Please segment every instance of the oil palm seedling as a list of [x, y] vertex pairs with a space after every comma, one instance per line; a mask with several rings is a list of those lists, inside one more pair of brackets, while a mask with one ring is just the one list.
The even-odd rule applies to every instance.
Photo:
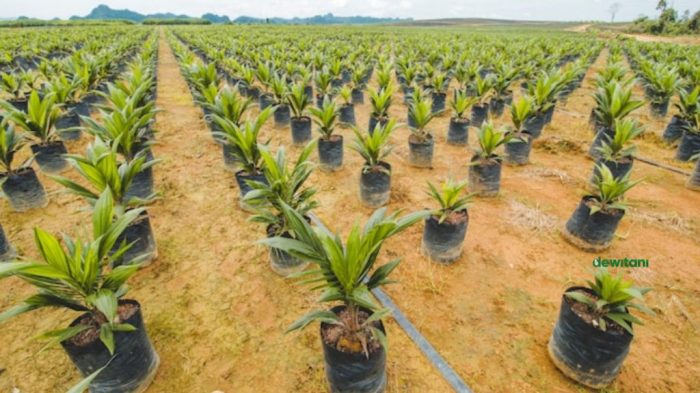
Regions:
[[510, 85], [517, 75], [517, 69], [511, 64], [500, 58], [496, 60], [496, 73], [493, 79], [493, 96], [489, 104], [490, 113], [496, 117], [500, 117], [503, 113], [506, 104], [510, 104], [513, 98], [513, 94], [510, 89]]
[[474, 80], [475, 94], [477, 100], [472, 106], [471, 126], [480, 127], [485, 122], [488, 117], [489, 107], [489, 102], [492, 92], [492, 81], [490, 77], [483, 78], [477, 75]]
[[605, 140], [613, 137], [615, 122], [626, 118], [629, 114], [643, 105], [643, 101], [632, 99], [632, 87], [629, 83], [624, 84], [617, 82], [612, 82], [609, 84], [598, 88], [594, 96], [596, 103], [596, 107], [594, 110], [597, 125], [596, 134], [588, 153], [592, 158], [596, 159], [600, 157], [600, 153], [599, 148]]
[[340, 97], [342, 102], [339, 108], [339, 122], [342, 127], [350, 127], [356, 125], [354, 105], [352, 101], [352, 89], [346, 85], [338, 91]]
[[[261, 147], [261, 152], [265, 182], [253, 181], [249, 183], [252, 189], [243, 199], [255, 209], [255, 215], [251, 216], [251, 221], [261, 223], [266, 226], [266, 234], [268, 238], [279, 237], [293, 240], [295, 233], [283, 211], [283, 205], [293, 209], [299, 214], [306, 217], [318, 204], [313, 198], [316, 193], [315, 189], [304, 185], [315, 167], [309, 158], [315, 147], [314, 141], [305, 146], [292, 169], [288, 168], [285, 148], [281, 146], [274, 156], [266, 147]], [[269, 256], [271, 268], [280, 275], [285, 276], [302, 271], [307, 265], [306, 260], [296, 258], [282, 249], [271, 247]]]
[[499, 192], [502, 166], [502, 157], [496, 152], [497, 148], [511, 141], [512, 136], [503, 130], [497, 129], [493, 123], [489, 122], [483, 124], [477, 131], [479, 147], [470, 160], [469, 173], [469, 188], [479, 196], [488, 197], [496, 196]]
[[254, 121], [248, 120], [240, 126], [227, 119], [215, 116], [215, 120], [223, 130], [217, 135], [224, 139], [231, 147], [231, 154], [235, 159], [241, 169], [234, 174], [240, 191], [240, 206], [245, 210], [250, 210], [250, 208], [244, 201], [244, 196], [251, 190], [249, 182], [254, 181], [262, 182], [266, 181], [262, 171], [263, 164], [259, 142], [259, 134], [264, 124], [273, 115], [274, 107], [269, 107], [259, 113], [257, 117]]
[[678, 91], [681, 85], [681, 81], [676, 68], [662, 64], [657, 64], [649, 68], [649, 73], [644, 75], [645, 87], [649, 95], [649, 100], [652, 114], [658, 117], [665, 117], [667, 113], [671, 97]]
[[81, 134], [80, 125], [80, 115], [78, 109], [78, 102], [79, 98], [77, 81], [67, 78], [65, 74], [61, 73], [47, 82], [44, 88], [44, 94], [52, 94], [56, 99], [56, 104], [63, 105], [64, 111], [60, 117], [56, 122], [55, 126], [62, 140], [75, 140], [79, 139]]
[[366, 134], [361, 133], [356, 127], [354, 131], [356, 137], [352, 149], [359, 153], [364, 160], [364, 163], [361, 170], [360, 183], [360, 198], [363, 204], [369, 207], [376, 208], [385, 205], [390, 200], [391, 182], [391, 165], [384, 160], [390, 155], [392, 149], [389, 143], [389, 138], [396, 127], [396, 123], [394, 119], [389, 119], [385, 125], [377, 124], [373, 132]]
[[603, 250], [609, 247], [611, 243], [618, 225], [625, 213], [628, 206], [624, 199], [626, 192], [638, 183], [629, 179], [630, 173], [618, 178], [614, 177], [611, 171], [605, 164], [597, 165], [596, 171], [599, 175], [595, 178], [593, 191], [584, 195], [577, 208], [567, 222], [562, 232], [563, 237], [572, 244], [585, 251], [594, 252]]
[[380, 90], [388, 90], [392, 85], [392, 72], [393, 68], [389, 62], [385, 62], [380, 64], [377, 71], [377, 84]]
[[126, 282], [140, 267], [138, 259], [130, 264], [115, 266], [114, 262], [125, 255], [129, 246], [119, 242], [123, 231], [140, 216], [140, 208], [121, 215], [116, 214], [110, 190], [106, 189], [96, 201], [92, 217], [92, 236], [88, 240], [64, 238], [62, 242], [53, 235], [39, 228], [34, 230], [34, 238], [42, 261], [12, 262], [3, 264], [0, 268], [0, 278], [15, 277], [37, 288], [37, 293], [27, 298], [23, 302], [0, 313], [0, 323], [24, 313], [49, 307], [56, 307], [81, 313], [68, 327], [45, 332], [38, 337], [47, 341], [47, 346], [59, 343], [80, 372], [87, 378], [100, 368], [99, 374], [91, 378], [90, 388], [97, 391], [116, 392], [145, 390], [151, 382], [158, 368], [159, 358], [152, 345], [145, 328], [140, 305], [137, 301], [124, 298], [128, 289]]
[[258, 62], [256, 69], [254, 70], [255, 76], [261, 86], [261, 90], [259, 94], [259, 106], [262, 110], [274, 104], [274, 97], [270, 90], [273, 83], [274, 72], [272, 65], [268, 62]]
[[433, 76], [431, 82], [432, 112], [435, 114], [441, 114], [445, 110], [445, 106], [447, 94], [448, 87], [450, 82], [445, 73], [440, 72], [436, 72]]
[[434, 151], [434, 141], [432, 133], [426, 128], [435, 115], [432, 111], [432, 100], [428, 98], [417, 96], [409, 106], [410, 129], [411, 133], [408, 140], [409, 148], [409, 163], [414, 166], [424, 168], [428, 168], [432, 167], [432, 163]]
[[58, 137], [55, 126], [57, 121], [61, 115], [60, 105], [56, 103], [55, 95], [49, 94], [40, 99], [38, 91], [33, 91], [30, 96], [26, 112], [22, 111], [7, 103], [0, 103], [8, 113], [7, 118], [19, 128], [26, 131], [36, 141], [30, 147], [42, 171], [49, 173], [54, 173], [62, 171], [68, 166], [63, 156], [67, 151], [65, 145]]
[[599, 268], [594, 275], [594, 281], [588, 281], [588, 287], [576, 286], [568, 288], [562, 296], [559, 316], [548, 345], [549, 355], [556, 367], [566, 376], [586, 386], [596, 389], [605, 388], [616, 378], [628, 353], [634, 334], [633, 326], [643, 324], [630, 310], [635, 309], [653, 316], [653, 311], [640, 302], [645, 294], [649, 292], [650, 288], [635, 287], [633, 282], [625, 279], [619, 274], [614, 276], [606, 268]]
[[259, 100], [260, 94], [260, 88], [256, 84], [256, 78], [254, 70], [251, 68], [246, 66], [242, 66], [241, 71], [241, 81], [239, 86], [242, 86], [242, 91], [244, 91], [246, 96], [250, 98], [255, 101]]
[[214, 118], [218, 117], [226, 119], [239, 126], [244, 116], [251, 108], [254, 104], [253, 99], [243, 96], [237, 87], [224, 86], [217, 94], [212, 103], [205, 102], [203, 105], [209, 114], [206, 121], [211, 124], [210, 129], [214, 138], [217, 143], [221, 143], [224, 151], [224, 161], [227, 168], [231, 169], [233, 165], [233, 161], [229, 153], [229, 146], [221, 138], [213, 135], [221, 130]]
[[383, 243], [388, 239], [407, 229], [426, 216], [427, 212], [418, 212], [399, 217], [398, 213], [387, 215], [384, 208], [375, 211], [364, 226], [354, 225], [344, 243], [340, 236], [320, 227], [314, 230], [302, 215], [290, 207], [283, 204], [283, 211], [290, 226], [296, 235], [296, 239], [291, 240], [283, 237], [275, 237], [263, 240], [264, 244], [284, 250], [300, 259], [309, 261], [318, 267], [308, 272], [308, 282], [317, 283], [324, 292], [318, 302], [339, 304], [329, 309], [310, 312], [291, 325], [287, 331], [299, 330], [318, 320], [321, 324], [321, 337], [326, 363], [326, 375], [331, 391], [349, 391], [365, 393], [384, 391], [386, 383], [386, 362], [387, 340], [382, 320], [388, 316], [391, 311], [375, 304], [370, 295], [372, 290], [389, 283], [389, 276], [399, 263], [397, 259], [375, 268]]
[[472, 194], [464, 195], [467, 182], [455, 182], [451, 180], [446, 180], [439, 189], [428, 181], [428, 195], [439, 205], [439, 209], [433, 209], [425, 220], [422, 242], [422, 252], [432, 260], [444, 263], [452, 263], [462, 255], [464, 242], [466, 235], [469, 218], [467, 208], [473, 198]]
[[335, 103], [330, 100], [325, 100], [322, 108], [310, 108], [314, 123], [317, 125], [317, 129], [321, 135], [318, 142], [318, 151], [321, 170], [332, 172], [339, 170], [343, 164], [343, 136], [334, 133], [339, 112]]
[[542, 71], [539, 76], [533, 84], [529, 85], [528, 94], [533, 100], [533, 112], [526, 122], [525, 127], [534, 138], [539, 138], [545, 125], [551, 121], [553, 114], [558, 93], [560, 88], [558, 74], [549, 73]]
[[531, 149], [532, 137], [525, 128], [525, 123], [531, 115], [533, 111], [532, 99], [526, 95], [511, 104], [511, 120], [513, 124], [513, 129], [509, 133], [513, 139], [505, 145], [505, 162], [514, 165], [524, 165], [528, 163]]
[[683, 135], [677, 148], [676, 153], [676, 159], [682, 161], [688, 161], [698, 154], [700, 154], [700, 110], [696, 110], [692, 117], [690, 117], [686, 124], [683, 125]]
[[365, 77], [367, 70], [366, 66], [360, 64], [356, 64], [353, 69], [351, 78], [352, 94], [352, 104], [364, 104], [364, 91], [366, 87]]
[[694, 114], [700, 110], [700, 85], [689, 91], [690, 92], [680, 89], [678, 96], [679, 96], [678, 103], [674, 104], [678, 111], [678, 113], [673, 115], [673, 117], [664, 131], [662, 139], [667, 143], [672, 144], [677, 141], [682, 137], [684, 128], [689, 124]]
[[302, 84], [297, 84], [292, 87], [287, 99], [292, 113], [290, 122], [291, 124], [292, 140], [295, 145], [302, 145], [308, 143], [311, 139], [311, 131], [312, 123], [311, 119], [306, 113], [311, 102], [305, 90], [305, 86]]
[[449, 127], [447, 135], [447, 143], [453, 145], [467, 145], [468, 141], [468, 131], [470, 123], [470, 119], [464, 116], [478, 100], [476, 97], [471, 97], [467, 95], [466, 91], [457, 88], [453, 93], [453, 96], [449, 103], [451, 110], [452, 108], [453, 115], [450, 119]]
[[25, 146], [27, 141], [25, 135], [15, 130], [14, 127], [6, 123], [0, 123], [0, 166], [2, 170], [0, 173], [0, 183], [3, 193], [8, 200], [11, 208], [16, 211], [25, 211], [31, 209], [46, 207], [48, 201], [45, 190], [31, 166], [32, 157], [23, 162], [17, 167], [13, 167], [13, 162], [17, 153]]
[[153, 164], [147, 166], [143, 171], [139, 171], [131, 182], [130, 187], [127, 191], [127, 197], [133, 197], [146, 198], [154, 193], [154, 182], [152, 170], [152, 166], [158, 162], [154, 160], [151, 147], [153, 143], [150, 127], [157, 112], [152, 105], [136, 108], [134, 100], [128, 98], [121, 109], [113, 108], [108, 110], [100, 109], [100, 122], [86, 116], [81, 119], [86, 125], [83, 130], [107, 143], [129, 163], [139, 157], [143, 157], [148, 162], [154, 161]]
[[600, 157], [597, 161], [593, 171], [592, 182], [599, 176], [597, 170], [601, 165], [605, 165], [611, 172], [614, 178], [620, 178], [630, 173], [632, 168], [637, 147], [631, 143], [633, 140], [644, 132], [644, 128], [634, 120], [629, 118], [621, 120], [617, 120], [614, 126], [614, 133], [613, 137], [603, 143], [599, 149]]
[[284, 78], [278, 76], [274, 76], [271, 82], [271, 89], [274, 99], [275, 110], [274, 113], [274, 123], [276, 127], [283, 127], [290, 124], [290, 109], [288, 102], [289, 88]]
[[316, 89], [316, 104], [318, 107], [322, 107], [323, 103], [326, 98], [332, 99], [333, 97], [331, 90], [332, 75], [328, 69], [324, 67], [324, 68], [318, 71], [317, 72], [314, 80]]
[[27, 102], [26, 95], [28, 91], [28, 88], [25, 77], [12, 72], [0, 73], [0, 89], [12, 97], [8, 102], [16, 109], [25, 112], [27, 111]]
[[[157, 160], [147, 161], [145, 155], [140, 155], [132, 161], [120, 162], [114, 145], [109, 145], [98, 138], [88, 146], [85, 156], [79, 155], [68, 155], [67, 159], [79, 175], [87, 182], [87, 187], [68, 178], [55, 176], [51, 178], [68, 189], [66, 190], [85, 199], [93, 207], [104, 190], [109, 190], [114, 202], [116, 215], [120, 216], [134, 209], [142, 209], [156, 200], [156, 194], [151, 194], [144, 197], [138, 197], [130, 194], [133, 181], [139, 173], [155, 165]], [[151, 263], [157, 256], [157, 248], [149, 216], [146, 210], [140, 210], [139, 216], [123, 232], [120, 241], [126, 244], [132, 244], [123, 257], [115, 259], [120, 264], [126, 263], [130, 260], [138, 258], [145, 264]]]
[[390, 84], [384, 89], [375, 90], [371, 88], [368, 90], [371, 107], [368, 130], [371, 134], [375, 129], [377, 124], [386, 125], [389, 120], [389, 110], [392, 104], [392, 96], [394, 91], [393, 86]]

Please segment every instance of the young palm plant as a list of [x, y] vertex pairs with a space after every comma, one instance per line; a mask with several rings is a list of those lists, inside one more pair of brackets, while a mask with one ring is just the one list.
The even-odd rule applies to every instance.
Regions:
[[342, 103], [339, 108], [339, 122], [342, 127], [351, 127], [356, 125], [354, 105], [352, 101], [352, 91], [351, 86], [345, 85], [338, 91], [339, 95], [342, 100]]
[[243, 198], [251, 189], [248, 182], [253, 181], [265, 182], [265, 177], [262, 171], [263, 163], [258, 138], [261, 130], [266, 121], [272, 116], [275, 107], [269, 107], [259, 113], [254, 122], [249, 120], [241, 125], [234, 124], [231, 120], [215, 116], [214, 119], [222, 130], [217, 136], [223, 138], [230, 147], [230, 153], [235, 159], [238, 165], [241, 169], [235, 173], [236, 180], [240, 191], [240, 206], [244, 209], [249, 210], [249, 207], [244, 203]]
[[2, 170], [0, 173], [0, 183], [2, 191], [8, 200], [13, 210], [18, 211], [24, 211], [36, 208], [45, 207], [48, 203], [48, 201], [45, 190], [34, 171], [31, 167], [32, 157], [28, 158], [16, 168], [12, 165], [16, 155], [26, 144], [27, 140], [24, 134], [15, 130], [14, 127], [5, 123], [0, 123], [0, 167]]
[[48, 307], [57, 307], [84, 313], [71, 323], [69, 327], [45, 332], [40, 337], [48, 341], [48, 345], [60, 343], [71, 359], [84, 376], [90, 375], [97, 369], [105, 367], [93, 381], [95, 389], [101, 386], [137, 386], [142, 389], [146, 388], [158, 366], [158, 356], [155, 352], [146, 333], [139, 302], [123, 299], [128, 289], [125, 283], [140, 267], [139, 260], [130, 260], [128, 264], [115, 266], [115, 262], [126, 255], [129, 246], [120, 242], [122, 234], [129, 225], [134, 222], [142, 211], [138, 208], [122, 215], [116, 214], [110, 190], [106, 189], [95, 202], [92, 218], [92, 238], [87, 241], [64, 237], [63, 244], [53, 235], [39, 228], [34, 229], [35, 242], [43, 261], [11, 262], [0, 267], [0, 278], [14, 276], [37, 288], [38, 292], [17, 305], [0, 313], [0, 323], [20, 314]]
[[477, 100], [472, 106], [472, 111], [471, 124], [476, 127], [480, 127], [485, 122], [488, 117], [489, 109], [489, 98], [491, 97], [493, 84], [490, 77], [483, 78], [477, 75], [473, 83]]
[[306, 91], [305, 85], [298, 83], [292, 87], [287, 99], [292, 112], [291, 121], [292, 140], [295, 145], [303, 145], [307, 143], [311, 140], [311, 129], [312, 123], [311, 119], [306, 113], [311, 103], [311, 102]]
[[435, 116], [435, 114], [432, 110], [432, 100], [423, 96], [422, 94], [418, 94], [409, 107], [409, 120], [411, 134], [408, 139], [409, 149], [409, 163], [414, 166], [424, 168], [431, 168], [434, 150], [434, 142], [432, 134], [426, 127]]
[[629, 114], [643, 105], [643, 101], [632, 99], [632, 85], [615, 82], [609, 84], [598, 88], [594, 96], [596, 103], [596, 107], [594, 110], [597, 126], [596, 135], [588, 153], [592, 157], [596, 159], [600, 158], [600, 153], [599, 148], [605, 140], [611, 139], [614, 135], [614, 128], [616, 121], [626, 118]]
[[606, 268], [600, 268], [595, 272], [594, 281], [588, 281], [588, 287], [576, 286], [568, 288], [562, 297], [559, 317], [548, 345], [549, 355], [559, 369], [567, 376], [589, 387], [600, 389], [610, 384], [616, 377], [626, 357], [634, 334], [632, 325], [642, 325], [641, 321], [629, 312], [633, 308], [651, 315], [655, 313], [640, 302], [650, 288], [635, 287], [631, 281], [623, 279], [622, 275], [613, 276]]
[[321, 170], [329, 171], [337, 171], [342, 167], [343, 161], [343, 136], [338, 134], [334, 134], [337, 120], [339, 113], [335, 103], [330, 100], [325, 100], [322, 108], [310, 108], [314, 123], [319, 127], [317, 129], [321, 135], [318, 144], [318, 151]]
[[[246, 112], [254, 105], [253, 99], [243, 96], [237, 87], [224, 86], [217, 94], [213, 102], [203, 102], [202, 104], [208, 113], [206, 119], [213, 134], [222, 130], [218, 127], [218, 123], [214, 120], [216, 116], [229, 120], [239, 126]], [[215, 137], [215, 141], [226, 146], [221, 139]]]
[[133, 222], [123, 233], [123, 238], [119, 240], [126, 244], [132, 244], [124, 258], [118, 259], [119, 263], [124, 263], [133, 259], [141, 259], [145, 265], [151, 262], [157, 257], [157, 251], [155, 239], [147, 211], [141, 210], [156, 199], [156, 194], [151, 194], [145, 197], [137, 197], [130, 192], [134, 178], [140, 173], [156, 164], [157, 160], [148, 161], [144, 154], [131, 161], [120, 162], [116, 152], [116, 146], [110, 146], [96, 137], [94, 142], [89, 145], [85, 156], [77, 155], [66, 155], [67, 159], [89, 185], [85, 186], [67, 178], [55, 176], [51, 178], [65, 187], [70, 192], [86, 199], [88, 203], [94, 207], [99, 197], [105, 190], [109, 190], [114, 204], [115, 216], [121, 216], [135, 209], [141, 209], [138, 219]]
[[598, 174], [595, 179], [593, 191], [584, 196], [576, 209], [566, 224], [562, 234], [564, 238], [574, 245], [584, 250], [591, 251], [600, 251], [609, 247], [613, 238], [618, 225], [628, 206], [624, 199], [626, 192], [640, 182], [638, 181], [630, 181], [629, 174], [616, 178], [608, 167], [604, 164], [598, 164], [595, 169]]
[[477, 131], [479, 148], [471, 158], [469, 170], [469, 185], [471, 189], [481, 196], [490, 197], [495, 196], [499, 193], [501, 175], [502, 161], [501, 157], [495, 152], [497, 148], [510, 142], [513, 137], [504, 131], [496, 128], [490, 121], [481, 126]]
[[505, 145], [506, 156], [505, 161], [510, 164], [517, 165], [524, 165], [528, 163], [532, 140], [534, 138], [525, 127], [525, 123], [533, 112], [533, 101], [529, 96], [524, 96], [511, 104], [511, 118], [514, 128], [509, 134], [513, 138], [511, 142]]
[[458, 259], [462, 254], [469, 218], [467, 208], [473, 198], [473, 194], [463, 195], [467, 182], [455, 182], [447, 179], [438, 190], [432, 183], [428, 182], [428, 195], [439, 204], [439, 208], [431, 211], [430, 216], [425, 219], [425, 223], [422, 242], [422, 252], [432, 260], [444, 263], [451, 263]]
[[454, 91], [452, 99], [449, 103], [453, 113], [453, 115], [450, 119], [449, 127], [447, 137], [448, 144], [457, 145], [466, 145], [468, 142], [468, 131], [470, 123], [470, 119], [464, 115], [472, 108], [472, 106], [478, 102], [478, 98], [469, 96], [464, 90], [458, 89]]
[[63, 157], [67, 152], [65, 145], [58, 137], [55, 126], [61, 114], [60, 105], [56, 103], [56, 98], [54, 94], [48, 94], [41, 99], [37, 91], [33, 91], [30, 96], [26, 113], [6, 102], [0, 103], [7, 112], [8, 120], [12, 121], [16, 126], [28, 132], [37, 141], [30, 146], [42, 171], [49, 173], [54, 173], [62, 171], [67, 167], [67, 163]]
[[428, 212], [418, 212], [399, 217], [398, 213], [387, 215], [384, 208], [375, 211], [363, 228], [355, 223], [345, 242], [338, 235], [321, 228], [313, 229], [303, 215], [286, 205], [282, 205], [284, 216], [297, 238], [274, 237], [261, 241], [269, 246], [284, 250], [300, 259], [314, 263], [318, 268], [308, 272], [308, 282], [318, 284], [324, 291], [319, 301], [323, 303], [340, 303], [329, 310], [320, 310], [309, 313], [290, 326], [288, 331], [300, 330], [316, 321], [321, 322], [321, 334], [331, 391], [357, 391], [356, 385], [363, 386], [362, 392], [379, 391], [386, 384], [385, 361], [387, 343], [382, 319], [389, 315], [390, 311], [375, 304], [370, 295], [371, 290], [390, 283], [389, 276], [399, 263], [398, 258], [375, 269], [383, 243], [425, 217]]
[[360, 197], [362, 202], [366, 205], [373, 208], [381, 207], [389, 201], [390, 195], [391, 171], [391, 165], [385, 161], [392, 149], [389, 143], [389, 139], [393, 131], [396, 127], [396, 123], [394, 119], [389, 119], [386, 125], [377, 124], [373, 132], [368, 134], [363, 134], [356, 127], [354, 131], [356, 138], [352, 149], [358, 152], [365, 161], [362, 168], [360, 180]]
[[602, 144], [599, 149], [601, 157], [597, 160], [596, 167], [593, 172], [592, 182], [598, 177], [597, 167], [603, 164], [611, 170], [613, 177], [618, 178], [625, 176], [631, 171], [636, 150], [636, 145], [630, 144], [633, 140], [644, 132], [644, 128], [633, 119], [625, 119], [621, 120], [616, 120], [614, 127], [614, 135]]
[[[253, 188], [244, 198], [247, 203], [255, 208], [256, 214], [251, 217], [251, 221], [265, 224], [267, 237], [281, 237], [293, 239], [294, 235], [284, 214], [282, 208], [283, 204], [293, 209], [302, 216], [307, 216], [318, 204], [313, 198], [316, 192], [313, 188], [307, 187], [304, 184], [312, 173], [314, 166], [309, 157], [315, 146], [313, 142], [305, 147], [291, 170], [287, 167], [287, 157], [284, 147], [280, 147], [275, 156], [265, 147], [261, 147], [261, 155], [264, 163], [263, 170], [266, 182], [252, 181], [248, 184]], [[306, 266], [306, 262], [298, 259], [277, 248], [270, 248], [270, 263], [273, 270], [282, 276], [286, 276], [303, 270]]]
[[377, 124], [386, 125], [389, 119], [389, 110], [392, 104], [393, 87], [390, 83], [385, 89], [375, 90], [370, 88], [368, 92], [372, 109], [370, 115], [368, 130], [371, 134], [374, 131]]
[[678, 103], [674, 104], [678, 111], [678, 113], [674, 115], [663, 133], [663, 139], [666, 143], [671, 144], [675, 142], [683, 136], [684, 129], [692, 119], [694, 115], [700, 108], [700, 86], [698, 86], [689, 91], [680, 90], [678, 96]]

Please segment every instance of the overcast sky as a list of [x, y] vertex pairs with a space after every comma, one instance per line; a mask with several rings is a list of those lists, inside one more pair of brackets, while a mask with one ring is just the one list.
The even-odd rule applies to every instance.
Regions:
[[[75, 15], [84, 16], [97, 5], [103, 3], [118, 9], [126, 8], [143, 13], [170, 12], [198, 17], [207, 12], [227, 15], [232, 18], [243, 15], [259, 17], [304, 17], [328, 13], [345, 16], [356, 15], [386, 17], [409, 17], [420, 19], [474, 17], [531, 20], [610, 20], [609, 8], [614, 3], [619, 3], [620, 7], [616, 20], [632, 20], [641, 14], [656, 15], [655, 6], [658, 0], [195, 0], [5, 0], [0, 0], [0, 19], [26, 16], [47, 19], [55, 17], [66, 18]], [[693, 12], [700, 8], [700, 0], [671, 0], [674, 6], [681, 13], [688, 8]]]

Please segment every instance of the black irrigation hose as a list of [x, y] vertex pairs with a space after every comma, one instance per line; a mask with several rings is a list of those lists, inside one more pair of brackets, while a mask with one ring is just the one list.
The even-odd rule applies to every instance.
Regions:
[[[462, 393], [472, 393], [472, 391], [464, 381], [450, 366], [434, 347], [416, 328], [401, 311], [391, 299], [379, 288], [374, 288], [372, 292], [382, 305], [392, 311], [392, 316], [433, 365], [442, 375], [445, 380], [451, 385], [455, 392]], [[322, 228], [326, 228], [319, 218], [312, 213], [308, 214], [313, 223]]]
[[688, 172], [672, 167], [656, 161], [640, 157], [636, 157], [636, 160], [645, 163], [649, 165], [655, 166], [675, 173], [690, 177], [692, 174]]

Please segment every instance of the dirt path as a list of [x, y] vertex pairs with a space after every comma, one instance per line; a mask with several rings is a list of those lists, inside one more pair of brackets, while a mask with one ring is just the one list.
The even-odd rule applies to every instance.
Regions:
[[586, 32], [591, 25], [592, 24], [582, 24], [569, 28], [565, 29], [568, 31], [582, 33]]

